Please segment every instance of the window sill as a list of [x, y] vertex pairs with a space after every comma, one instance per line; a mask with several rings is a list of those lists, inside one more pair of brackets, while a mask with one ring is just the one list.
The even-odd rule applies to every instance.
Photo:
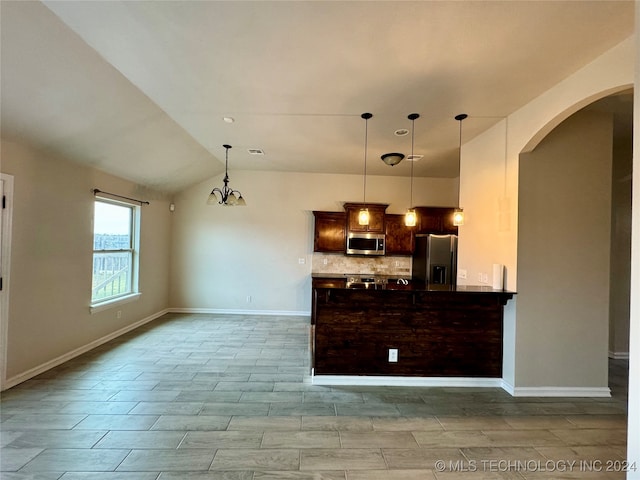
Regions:
[[136, 301], [140, 298], [141, 294], [140, 291], [136, 293], [130, 294], [125, 296], [99, 303], [94, 304], [89, 307], [91, 314], [97, 313], [120, 305]]

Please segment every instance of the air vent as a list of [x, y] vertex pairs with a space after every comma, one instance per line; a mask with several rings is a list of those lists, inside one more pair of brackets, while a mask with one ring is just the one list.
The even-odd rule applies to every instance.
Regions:
[[262, 149], [256, 148], [249, 148], [248, 151], [249, 154], [254, 155], [264, 155], [264, 151]]

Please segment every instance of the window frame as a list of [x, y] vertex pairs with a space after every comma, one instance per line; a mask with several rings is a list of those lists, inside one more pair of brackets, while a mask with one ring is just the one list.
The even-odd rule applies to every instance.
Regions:
[[[95, 225], [96, 216], [95, 209], [97, 203], [113, 205], [130, 209], [130, 223], [129, 227], [130, 231], [129, 248], [123, 249], [95, 249], [95, 228], [92, 234], [92, 266], [90, 300], [90, 313], [94, 313], [126, 303], [137, 300], [141, 294], [139, 290], [139, 281], [140, 236], [141, 210], [140, 205], [107, 197], [96, 195], [93, 204], [94, 210], [93, 214], [92, 225]], [[94, 300], [93, 285], [94, 271], [93, 271], [96, 255], [107, 253], [122, 253], [127, 252], [130, 256], [128, 282], [131, 284], [129, 290], [125, 293], [120, 294]]]

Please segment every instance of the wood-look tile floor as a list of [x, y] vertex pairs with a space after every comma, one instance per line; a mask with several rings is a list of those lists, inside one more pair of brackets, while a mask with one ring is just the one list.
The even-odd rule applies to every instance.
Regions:
[[626, 475], [619, 471], [626, 452], [627, 362], [610, 362], [612, 398], [514, 398], [500, 389], [451, 388], [326, 387], [310, 385], [309, 325], [306, 317], [170, 314], [1, 394], [1, 479], [51, 480], [259, 480], [314, 479], [318, 480], [539, 479], [622, 479]]

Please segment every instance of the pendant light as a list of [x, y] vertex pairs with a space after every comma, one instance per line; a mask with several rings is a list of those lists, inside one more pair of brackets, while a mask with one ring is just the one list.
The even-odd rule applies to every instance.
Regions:
[[[225, 154], [225, 176], [223, 180], [224, 185], [221, 189], [217, 187], [212, 190], [207, 200], [207, 204], [218, 204], [228, 206], [246, 206], [246, 202], [239, 191], [233, 189], [228, 186], [229, 181], [228, 170], [228, 154], [229, 150], [233, 146], [226, 144], [222, 146], [226, 149]], [[220, 195], [219, 199], [217, 195]]]
[[[412, 191], [413, 189], [413, 170], [415, 161], [412, 161], [411, 164], [410, 187], [410, 201], [409, 208], [405, 214], [405, 226], [412, 227], [416, 226], [417, 221], [417, 217], [415, 209], [413, 207]], [[417, 113], [413, 113], [407, 116], [410, 121], [411, 119], [411, 158], [414, 159], [414, 130], [415, 120], [421, 116]]]
[[363, 208], [359, 211], [358, 218], [358, 224], [364, 226], [369, 225], [369, 212], [366, 206], [366, 181], [367, 159], [368, 130], [368, 120], [374, 116], [370, 113], [364, 113], [360, 116], [365, 120], [365, 135], [364, 158], [364, 164], [363, 187]]
[[454, 212], [453, 217], [453, 226], [459, 226], [464, 225], [464, 212], [462, 208], [460, 208], [460, 193], [461, 171], [461, 156], [462, 134], [462, 121], [468, 117], [468, 115], [463, 113], [455, 116], [455, 120], [459, 121], [459, 147], [458, 156], [459, 170], [458, 193], [458, 200], [457, 207]]

